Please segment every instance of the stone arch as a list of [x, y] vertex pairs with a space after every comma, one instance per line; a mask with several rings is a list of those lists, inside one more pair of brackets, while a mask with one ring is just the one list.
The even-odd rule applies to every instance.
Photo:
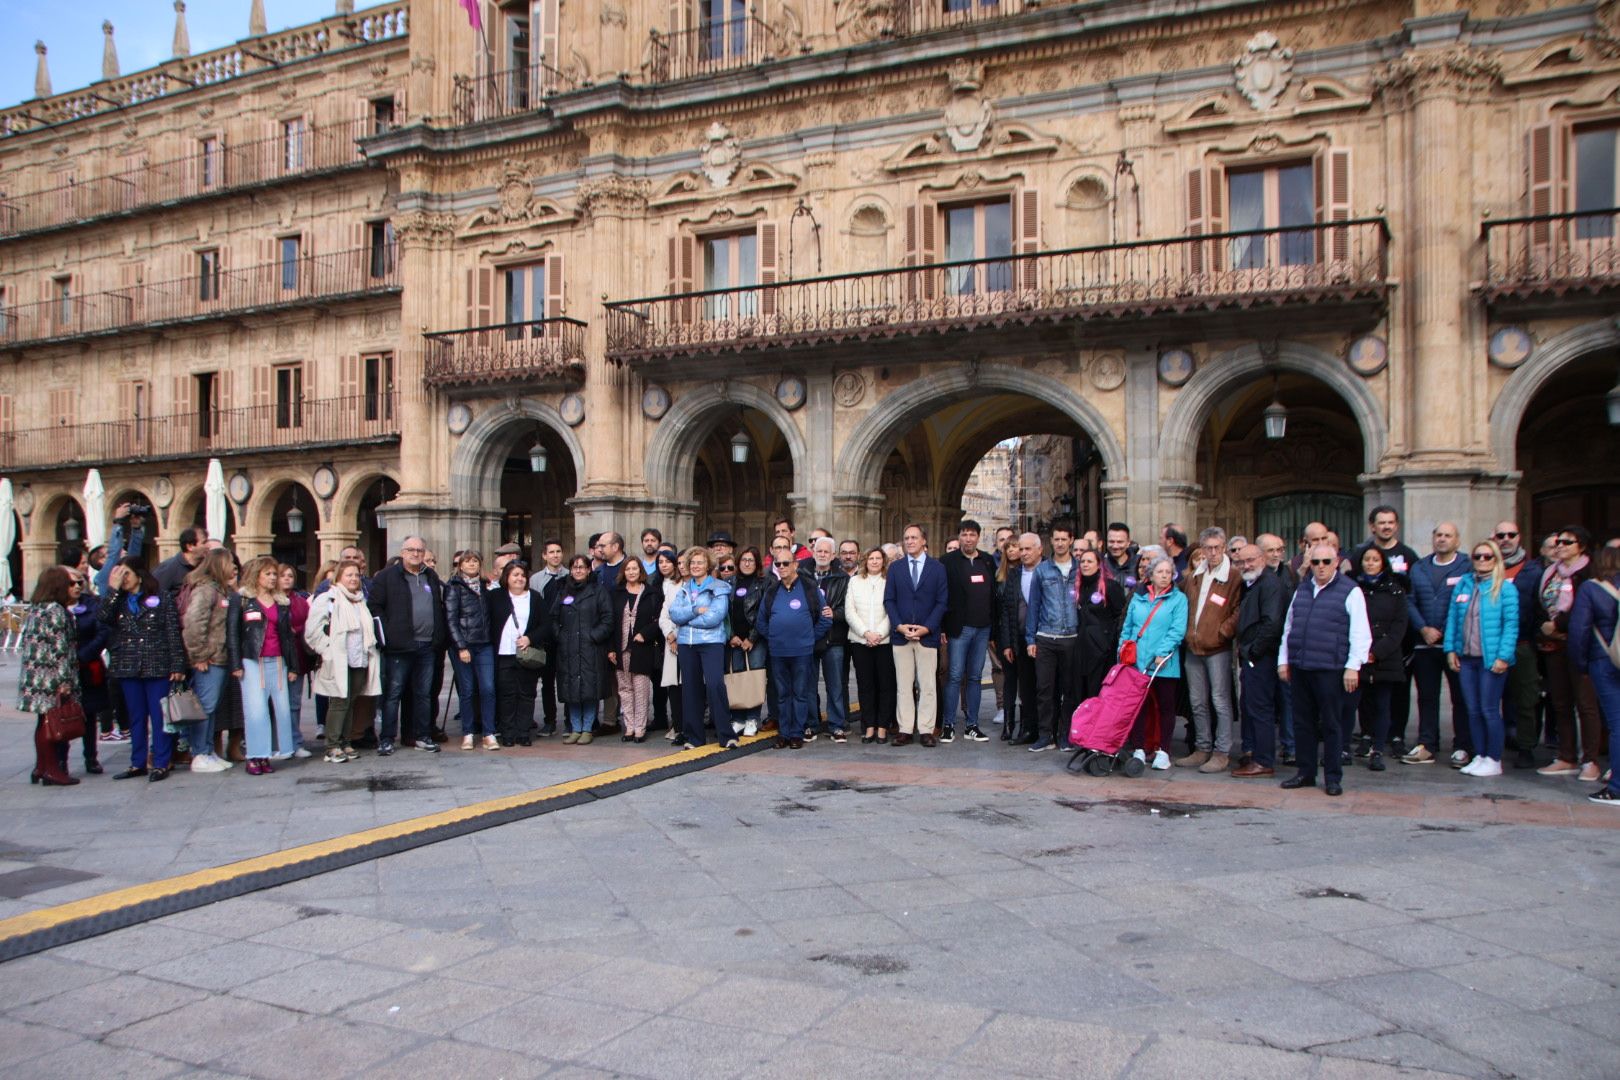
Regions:
[[[558, 437], [572, 458], [577, 482], [583, 484], [586, 473], [583, 450], [573, 431], [551, 405], [536, 400], [522, 400], [512, 409], [490, 408], [480, 413], [460, 438], [452, 455], [450, 471], [451, 505], [463, 509], [495, 508], [501, 506], [501, 484], [502, 470], [514, 435], [538, 422]], [[353, 509], [358, 510], [357, 494]]]
[[1164, 420], [1160, 433], [1159, 452], [1164, 483], [1195, 483], [1198, 447], [1204, 424], [1222, 397], [1238, 386], [1276, 372], [1287, 371], [1311, 376], [1333, 390], [1348, 406], [1362, 435], [1365, 473], [1376, 473], [1387, 448], [1387, 420], [1382, 406], [1364, 379], [1352, 372], [1342, 360], [1316, 348], [1299, 343], [1282, 342], [1273, 358], [1264, 357], [1257, 345], [1247, 345], [1207, 359], [1177, 395]]
[[329, 526], [320, 507], [320, 501], [314, 494], [308, 473], [290, 470], [278, 470], [255, 487], [239, 529], [246, 534], [256, 536], [271, 535], [275, 505], [290, 486], [296, 485], [304, 489], [312, 509], [305, 528], [311, 532]]
[[716, 417], [743, 407], [762, 413], [779, 429], [787, 443], [792, 465], [795, 484], [802, 485], [807, 475], [807, 449], [800, 427], [769, 391], [747, 382], [721, 383], [719, 393], [710, 394], [704, 388], [681, 394], [658, 424], [646, 454], [646, 484], [652, 498], [672, 502], [691, 502], [693, 495], [693, 461], [700, 447], [709, 435]]
[[1620, 319], [1602, 319], [1570, 329], [1535, 347], [1530, 357], [1511, 374], [1492, 404], [1489, 421], [1490, 445], [1499, 467], [1508, 473], [1517, 470], [1517, 439], [1526, 411], [1535, 397], [1546, 384], [1570, 363], [1594, 352], [1606, 351], [1612, 353], [1620, 346]]
[[1125, 480], [1125, 454], [1117, 435], [1097, 408], [1081, 394], [1055, 379], [1018, 367], [992, 364], [980, 366], [965, 366], [934, 372], [887, 396], [861, 421], [846, 443], [838, 461], [838, 472], [844, 491], [871, 493], [880, 490], [883, 468], [890, 451], [909, 430], [944, 405], [986, 392], [1016, 393], [1041, 401], [1065, 413], [1096, 445], [1112, 480]]
[[[55, 530], [57, 519], [66, 503], [71, 503], [77, 507], [82, 518], [85, 511], [81, 494], [68, 489], [61, 490], [36, 493], [36, 505], [30, 521], [26, 522], [28, 540], [56, 542]], [[38, 531], [42, 526], [48, 534], [41, 539]]]
[[359, 513], [362, 501], [369, 488], [379, 480], [386, 479], [399, 483], [399, 478], [394, 470], [368, 465], [355, 471], [340, 471], [339, 488], [333, 499], [335, 508], [329, 523], [322, 527], [343, 530], [352, 530]]

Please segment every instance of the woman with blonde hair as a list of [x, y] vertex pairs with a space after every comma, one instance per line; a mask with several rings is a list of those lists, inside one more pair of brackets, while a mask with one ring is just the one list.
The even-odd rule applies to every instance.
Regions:
[[191, 684], [205, 717], [192, 725], [187, 738], [193, 753], [190, 769], [194, 772], [219, 772], [232, 768], [231, 764], [213, 752], [216, 742], [214, 734], [227, 677], [227, 627], [231, 596], [239, 580], [234, 555], [222, 547], [208, 552], [201, 563], [187, 574], [182, 592], [186, 600], [181, 623], [181, 637], [192, 669]]
[[863, 743], [887, 743], [897, 710], [896, 676], [893, 664], [890, 622], [883, 602], [888, 562], [882, 548], [874, 547], [865, 553], [857, 576], [850, 579], [845, 598], [845, 613], [848, 626], [849, 655], [856, 675], [857, 693], [863, 720]]
[[1458, 672], [1476, 757], [1459, 771], [1473, 777], [1500, 777], [1504, 737], [1502, 702], [1508, 670], [1515, 663], [1519, 620], [1517, 588], [1506, 587], [1502, 553], [1494, 540], [1486, 539], [1474, 545], [1471, 554], [1473, 573], [1463, 575], [1452, 590], [1443, 644], [1450, 669]]
[[727, 638], [725, 626], [728, 617], [731, 587], [723, 580], [712, 575], [713, 559], [707, 548], [693, 546], [684, 554], [689, 575], [676, 592], [669, 615], [677, 629], [678, 663], [682, 686], [685, 748], [695, 748], [705, 744], [704, 707], [707, 703], [718, 741], [729, 748], [738, 745], [730, 726], [730, 709], [724, 681], [724, 654]]
[[[298, 655], [288, 599], [280, 590], [280, 571], [276, 559], [261, 556], [250, 561], [243, 570], [227, 623], [227, 644], [232, 672], [242, 689], [249, 775], [264, 775], [275, 771], [269, 760], [296, 756], [288, 691], [298, 676]], [[274, 709], [274, 731], [270, 710]]]
[[311, 679], [313, 692], [326, 703], [325, 762], [343, 763], [359, 757], [351, 742], [354, 709], [357, 699], [381, 694], [380, 657], [372, 618], [362, 590], [362, 574], [359, 562], [346, 560], [338, 564], [331, 587], [314, 598], [304, 633], [305, 644], [321, 660]]

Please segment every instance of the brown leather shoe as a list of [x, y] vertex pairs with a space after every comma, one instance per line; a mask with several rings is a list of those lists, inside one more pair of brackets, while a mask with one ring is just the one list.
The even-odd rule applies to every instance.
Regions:
[[1233, 778], [1262, 778], [1274, 776], [1275, 772], [1274, 768], [1262, 766], [1252, 761], [1241, 766], [1232, 772]]
[[1208, 760], [1198, 767], [1198, 772], [1204, 774], [1213, 774], [1225, 772], [1229, 766], [1229, 755], [1220, 753], [1215, 753], [1210, 756]]
[[1174, 760], [1173, 764], [1177, 767], [1197, 768], [1201, 766], [1211, 758], [1211, 751], [1195, 751], [1183, 757]]
[[897, 733], [892, 740], [892, 745], [897, 746], [908, 746], [913, 740], [913, 736], [908, 733]]
[[937, 737], [932, 733], [926, 733], [919, 736], [919, 743], [925, 748], [931, 748], [937, 746]]
[[1251, 764], [1254, 759], [1252, 753], [1245, 753], [1233, 763], [1233, 768], [1234, 772], [1238, 768]]

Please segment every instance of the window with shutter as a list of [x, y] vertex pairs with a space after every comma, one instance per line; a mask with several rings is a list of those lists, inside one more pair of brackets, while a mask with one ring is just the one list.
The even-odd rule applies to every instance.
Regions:
[[[215, 433], [217, 414], [220, 406], [219, 399], [218, 372], [202, 372], [190, 376], [193, 405], [195, 413], [194, 421], [186, 426], [195, 436], [198, 446], [207, 446]], [[188, 378], [180, 375], [176, 380]], [[177, 412], [185, 412], [177, 407]]]
[[[773, 222], [761, 222], [756, 228], [756, 248], [758, 255], [758, 267], [757, 280], [760, 285], [774, 285], [779, 279], [779, 260], [778, 225]], [[758, 295], [759, 312], [768, 317], [776, 315], [778, 300], [777, 289], [761, 289]]]
[[303, 171], [309, 164], [309, 134], [307, 118], [299, 116], [281, 121], [282, 168], [285, 173], [292, 174]]
[[275, 365], [273, 372], [274, 426], [278, 430], [296, 429], [303, 427], [304, 383], [304, 367], [302, 363]]
[[1023, 291], [1033, 291], [1039, 288], [1041, 264], [1035, 256], [1041, 251], [1040, 191], [1034, 188], [1024, 188], [1019, 195], [1018, 255], [1025, 256], [1019, 264], [1017, 276], [1017, 287]]
[[[1314, 231], [1307, 229], [1290, 232], [1257, 232], [1313, 224], [1317, 219], [1315, 170], [1309, 161], [1256, 169], [1234, 170], [1226, 173], [1226, 204], [1231, 212], [1230, 231], [1253, 234], [1232, 237], [1224, 247], [1231, 269], [1250, 270], [1274, 266], [1300, 265], [1315, 261]], [[1218, 189], [1211, 185], [1211, 209], [1215, 203], [1213, 196]]]
[[470, 268], [467, 273], [467, 328], [491, 326], [495, 324], [494, 310], [494, 269], [486, 267]]
[[303, 241], [301, 235], [279, 237], [276, 242], [276, 259], [278, 286], [283, 293], [299, 291], [302, 275]]
[[698, 0], [698, 48], [697, 59], [700, 67], [706, 65], [722, 66], [727, 60], [745, 55], [747, 50], [747, 0]]
[[364, 227], [365, 231], [365, 245], [368, 250], [368, 274], [373, 279], [382, 279], [391, 276], [395, 269], [395, 243], [394, 230], [391, 220], [367, 223]]
[[340, 358], [339, 369], [339, 396], [341, 400], [340, 410], [350, 432], [357, 432], [359, 428], [359, 418], [366, 412], [361, 394], [361, 357], [354, 355], [346, 355]]
[[[564, 256], [560, 254], [548, 255], [545, 264], [545, 319], [550, 320], [560, 320], [566, 312], [566, 299], [564, 289]], [[548, 325], [548, 337], [561, 338], [562, 324], [556, 321], [550, 321]]]
[[506, 70], [506, 107], [514, 112], [529, 109], [534, 101], [533, 71], [536, 60], [536, 49], [533, 41], [530, 9], [526, 7], [504, 12], [504, 66]]
[[532, 0], [530, 7], [531, 32], [538, 49], [535, 58], [534, 84], [542, 95], [556, 92], [561, 88], [557, 85], [556, 74], [561, 65], [560, 38], [560, 0]]
[[1573, 223], [1575, 238], [1583, 240], [1612, 238], [1615, 231], [1615, 208], [1620, 206], [1620, 127], [1607, 124], [1577, 128], [1573, 134], [1573, 167], [1560, 170], [1573, 186], [1572, 209], [1577, 216]]
[[1012, 263], [1008, 261], [983, 262], [974, 260], [1004, 260], [1013, 253], [1012, 201], [1003, 198], [984, 201], [943, 206], [938, 209], [944, 232], [945, 263], [955, 264], [967, 262], [972, 265], [953, 265], [948, 268], [944, 283], [947, 296], [966, 296], [1008, 291], [1012, 286]]
[[389, 422], [393, 420], [394, 358], [392, 353], [380, 353], [364, 357], [361, 363], [363, 383], [364, 419], [369, 422]]
[[[686, 234], [677, 234], [668, 240], [668, 295], [681, 295], [695, 291], [696, 238]], [[692, 299], [677, 301], [674, 305], [674, 320], [679, 323], [688, 323], [694, 321], [697, 307]]]
[[501, 322], [508, 324], [506, 336], [510, 341], [528, 336], [529, 328], [518, 324], [534, 322], [544, 318], [547, 292], [545, 262], [505, 268], [502, 272], [503, 310]]
[[752, 231], [703, 237], [703, 291], [720, 293], [704, 297], [704, 319], [711, 320], [752, 317], [758, 314], [758, 293], [751, 291], [739, 291], [759, 283], [758, 233]]
[[221, 264], [219, 249], [206, 249], [197, 252], [198, 300], [203, 303], [209, 303], [219, 300], [221, 293]]

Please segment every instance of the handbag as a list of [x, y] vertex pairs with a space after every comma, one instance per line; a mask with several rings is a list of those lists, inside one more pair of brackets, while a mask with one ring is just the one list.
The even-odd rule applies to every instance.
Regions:
[[86, 733], [86, 720], [84, 711], [80, 702], [69, 694], [63, 694], [59, 699], [57, 705], [44, 714], [43, 727], [48, 742], [68, 742], [84, 738]]
[[176, 734], [193, 724], [206, 719], [207, 714], [195, 692], [190, 689], [179, 689], [164, 698], [163, 709], [165, 734]]
[[1119, 662], [1124, 665], [1133, 667], [1137, 664], [1138, 654], [1137, 643], [1145, 633], [1158, 609], [1164, 603], [1164, 598], [1160, 598], [1154, 605], [1135, 638], [1129, 640], [1121, 644], [1119, 652]]
[[[529, 645], [517, 648], [514, 655], [516, 663], [521, 667], [532, 670], [543, 669], [547, 661], [547, 656], [544, 650], [530, 643]], [[514, 628], [518, 630], [520, 637], [522, 633], [514, 614], [511, 618]]]
[[744, 710], [760, 707], [764, 704], [766, 693], [766, 670], [761, 668], [725, 673], [724, 680], [730, 708]]

